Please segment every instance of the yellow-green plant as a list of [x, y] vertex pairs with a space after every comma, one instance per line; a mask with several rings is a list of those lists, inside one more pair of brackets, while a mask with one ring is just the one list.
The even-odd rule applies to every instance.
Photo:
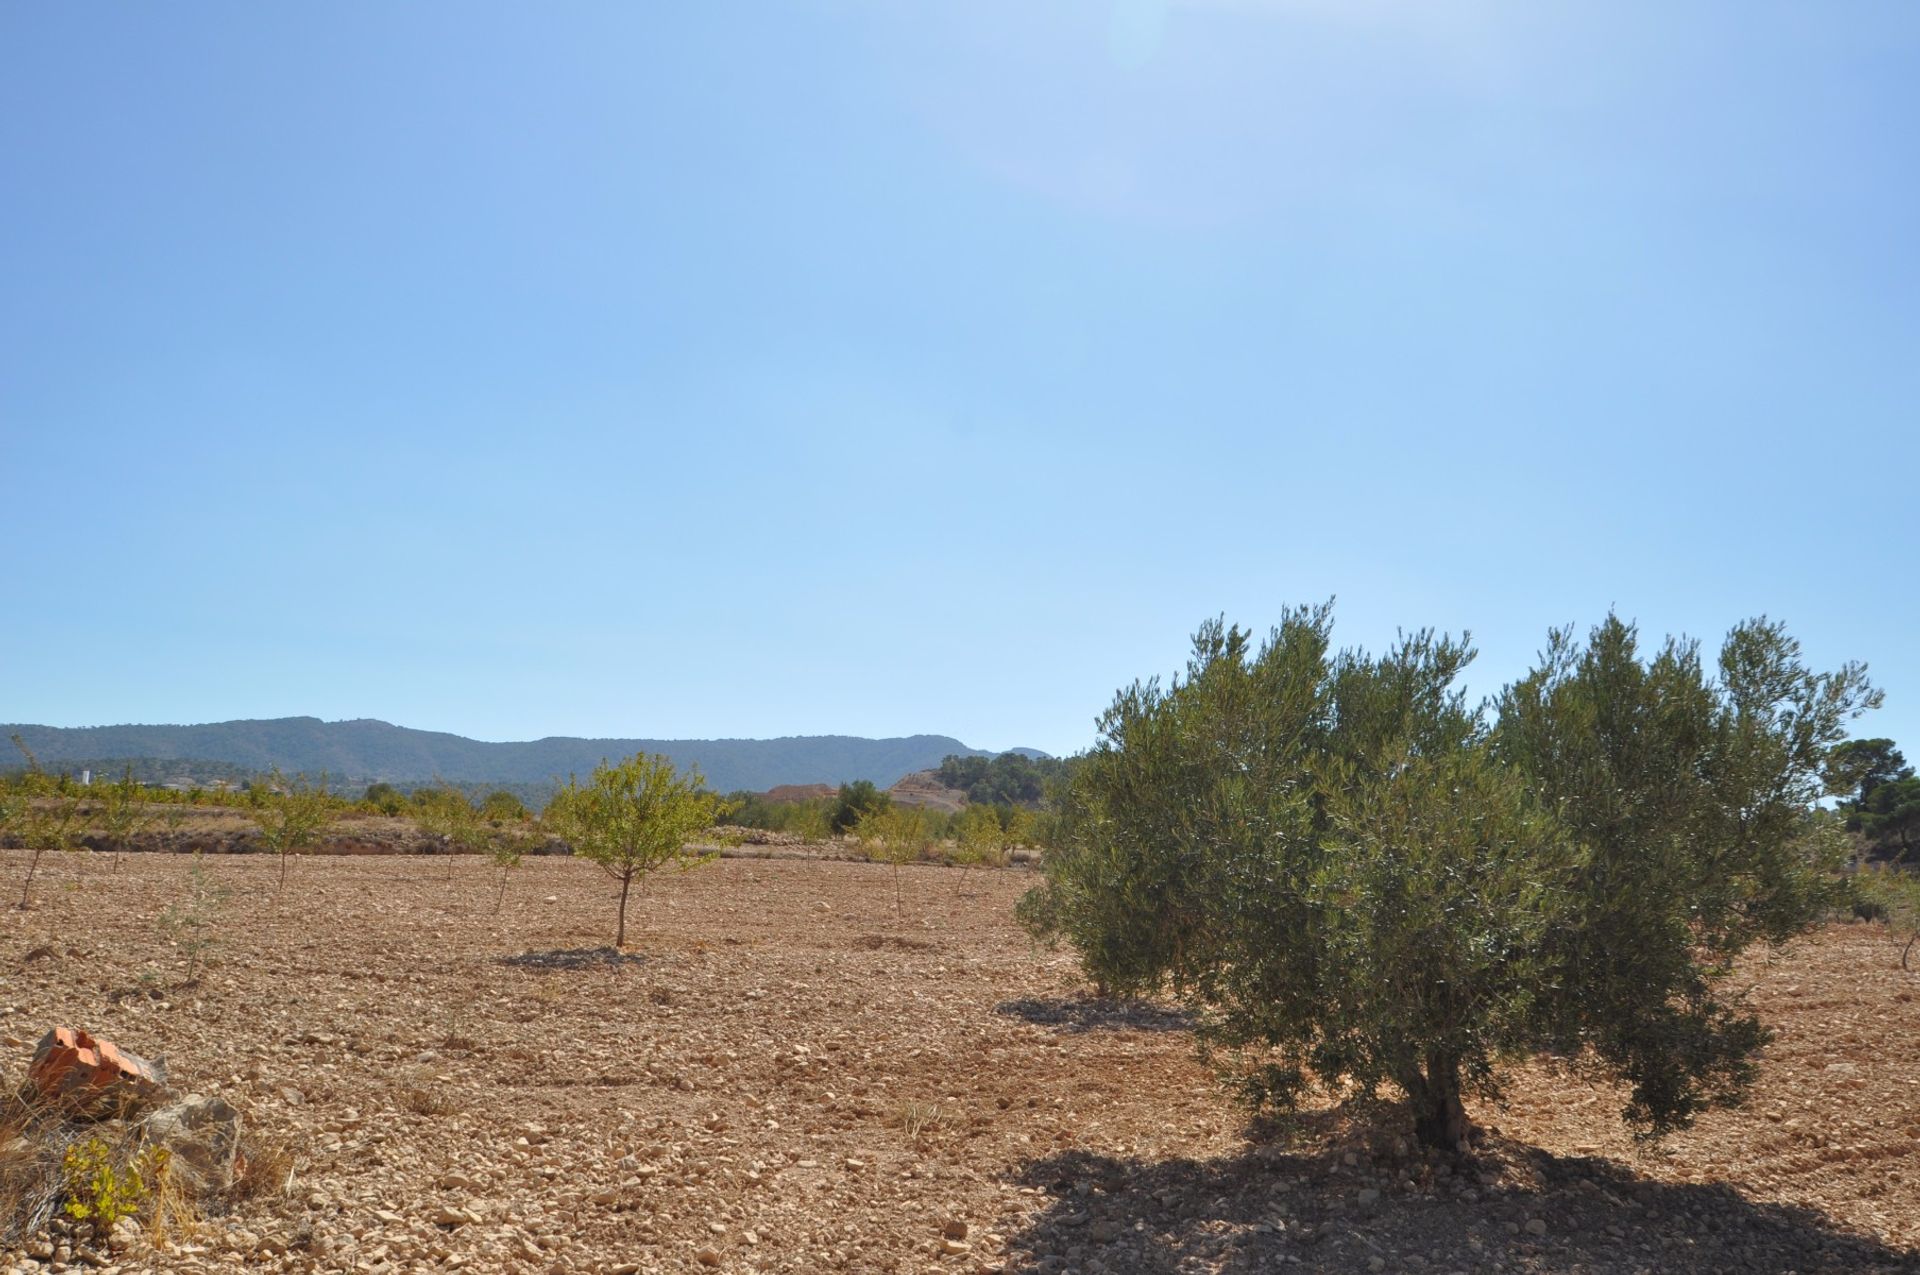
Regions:
[[130, 1158], [123, 1160], [103, 1138], [93, 1137], [69, 1146], [62, 1158], [63, 1209], [69, 1217], [109, 1228], [121, 1219], [136, 1216], [148, 1204], [157, 1185], [165, 1180], [171, 1160], [167, 1149], [151, 1145]]
[[721, 798], [707, 790], [697, 767], [682, 776], [665, 756], [638, 754], [619, 764], [601, 763], [584, 785], [572, 776], [547, 807], [546, 822], [582, 858], [597, 865], [620, 886], [615, 948], [624, 946], [627, 903], [634, 882], [669, 864], [686, 870], [715, 858], [711, 853], [690, 853], [686, 844], [693, 835], [713, 825], [727, 807]]

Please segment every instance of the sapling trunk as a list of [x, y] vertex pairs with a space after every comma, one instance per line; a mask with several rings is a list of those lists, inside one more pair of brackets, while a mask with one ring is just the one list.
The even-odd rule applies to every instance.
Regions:
[[22, 910], [28, 909], [30, 905], [30, 889], [39, 863], [44, 853], [44, 849], [36, 849], [31, 852], [28, 872], [25, 879], [21, 899], [18, 906]]
[[624, 940], [627, 904], [634, 873], [630, 867], [621, 877], [622, 887], [620, 896], [615, 949], [624, 950]]

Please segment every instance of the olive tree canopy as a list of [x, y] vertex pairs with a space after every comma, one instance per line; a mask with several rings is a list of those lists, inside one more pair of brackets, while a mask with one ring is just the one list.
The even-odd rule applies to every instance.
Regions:
[[1021, 904], [1030, 926], [1077, 946], [1090, 977], [1116, 992], [1172, 991], [1198, 1007], [1202, 1045], [1252, 1098], [1290, 1105], [1312, 1086], [1370, 1095], [1387, 1085], [1408, 1097], [1422, 1142], [1454, 1147], [1467, 1132], [1462, 1094], [1497, 1092], [1501, 1063], [1548, 1050], [1601, 1067], [1632, 1083], [1626, 1117], [1647, 1132], [1667, 1131], [1740, 1094], [1765, 1031], [1724, 985], [1733, 956], [1752, 941], [1785, 939], [1818, 916], [1833, 881], [1805, 828], [1825, 756], [1848, 718], [1877, 701], [1858, 665], [1814, 675], [1780, 626], [1759, 620], [1734, 629], [1711, 676], [1691, 643], [1671, 640], [1648, 659], [1632, 627], [1610, 616], [1583, 644], [1556, 632], [1536, 669], [1483, 709], [1468, 706], [1457, 681], [1473, 654], [1467, 642], [1420, 631], [1378, 656], [1331, 649], [1331, 607], [1291, 609], [1264, 643], [1215, 621], [1200, 628], [1185, 675], [1121, 690], [1067, 792], [1045, 884]]

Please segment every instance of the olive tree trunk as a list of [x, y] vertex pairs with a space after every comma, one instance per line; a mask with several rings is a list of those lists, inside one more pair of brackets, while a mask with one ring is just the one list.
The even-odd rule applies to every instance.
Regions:
[[1416, 1139], [1424, 1146], [1456, 1152], [1466, 1140], [1470, 1127], [1462, 1102], [1458, 1061], [1444, 1054], [1428, 1053], [1424, 1068], [1412, 1068], [1397, 1081], [1408, 1094], [1413, 1113]]

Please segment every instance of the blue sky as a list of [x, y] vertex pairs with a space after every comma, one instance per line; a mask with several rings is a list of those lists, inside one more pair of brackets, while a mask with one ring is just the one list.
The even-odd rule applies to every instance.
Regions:
[[1525, 668], [1550, 626], [1621, 614], [1710, 639], [1757, 612], [1785, 619], [1817, 665], [1867, 660], [1889, 703], [1861, 728], [1920, 751], [1919, 532], [1909, 493], [1920, 452], [1920, 10], [1905, 4], [1432, 4], [1401, 0], [600, 4], [46, 5], [0, 0], [0, 491], [10, 548], [0, 601], [0, 719], [67, 725], [285, 715], [366, 716], [482, 737], [951, 733], [982, 747], [1079, 748], [1118, 684], [1177, 666], [1194, 625], [1215, 613], [1264, 628], [1285, 604], [1337, 595], [1340, 638], [1377, 647], [1400, 626], [1474, 630], [1473, 687], [1490, 692]]

